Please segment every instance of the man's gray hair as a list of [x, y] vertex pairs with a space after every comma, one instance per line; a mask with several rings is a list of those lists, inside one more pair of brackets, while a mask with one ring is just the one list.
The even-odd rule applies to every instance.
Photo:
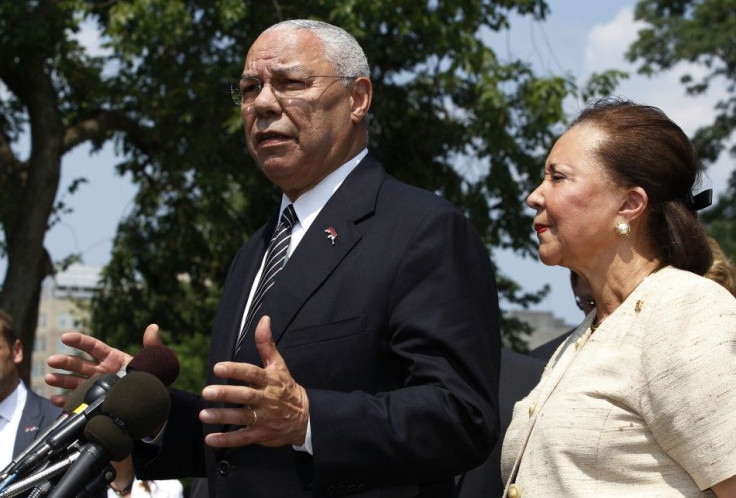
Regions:
[[361, 76], [370, 77], [370, 71], [367, 59], [363, 50], [355, 38], [343, 29], [325, 22], [315, 20], [295, 19], [280, 22], [266, 29], [264, 33], [280, 29], [301, 30], [307, 30], [311, 32], [321, 41], [324, 48], [323, 56], [335, 67], [337, 75], [356, 77]]

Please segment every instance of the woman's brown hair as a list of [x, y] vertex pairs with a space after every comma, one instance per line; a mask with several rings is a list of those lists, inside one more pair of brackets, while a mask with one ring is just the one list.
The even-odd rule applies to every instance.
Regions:
[[581, 125], [590, 125], [606, 134], [606, 139], [599, 144], [595, 152], [602, 164], [610, 173], [613, 180], [619, 185], [643, 187], [648, 196], [647, 223], [646, 229], [652, 245], [665, 263], [701, 275], [705, 273], [711, 265], [712, 257], [704, 229], [694, 212], [706, 204], [702, 195], [693, 197], [693, 188], [700, 185], [701, 171], [692, 144], [684, 132], [659, 109], [616, 98], [605, 98], [589, 104], [571, 124], [570, 128]]

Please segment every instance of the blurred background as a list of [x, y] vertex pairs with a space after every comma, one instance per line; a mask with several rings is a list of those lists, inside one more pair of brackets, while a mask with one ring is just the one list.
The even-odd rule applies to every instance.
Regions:
[[544, 266], [536, 258], [536, 242], [525, 198], [540, 180], [546, 153], [572, 117], [592, 98], [613, 94], [659, 107], [692, 137], [704, 165], [705, 187], [714, 189], [714, 204], [701, 217], [731, 259], [736, 259], [734, 148], [736, 61], [732, 38], [736, 28], [736, 0], [621, 0], [397, 1], [370, 0], [305, 2], [228, 0], [28, 1], [1, 0], [0, 17], [0, 306], [15, 316], [28, 352], [23, 372], [33, 389], [48, 395], [42, 380], [46, 356], [65, 349], [58, 339], [63, 330], [82, 330], [135, 353], [147, 323], [158, 323], [183, 362], [178, 388], [201, 389], [210, 327], [224, 277], [234, 252], [269, 216], [280, 199], [247, 155], [238, 110], [230, 101], [228, 84], [239, 76], [247, 47], [263, 28], [285, 18], [312, 17], [340, 25], [356, 36], [368, 55], [375, 87], [370, 147], [392, 174], [407, 182], [435, 191], [463, 209], [487, 244], [498, 274], [505, 344], [523, 352], [575, 326], [584, 317], [574, 301], [566, 268]]

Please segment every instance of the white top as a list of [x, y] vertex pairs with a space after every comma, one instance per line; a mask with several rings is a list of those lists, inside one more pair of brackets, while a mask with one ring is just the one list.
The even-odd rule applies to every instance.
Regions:
[[21, 380], [14, 391], [8, 396], [4, 400], [0, 401], [0, 468], [3, 468], [12, 461], [13, 452], [18, 429], [27, 398], [27, 389]]
[[522, 496], [685, 496], [689, 497], [712, 496], [708, 488], [736, 474], [736, 328], [736, 298], [714, 282], [691, 273], [667, 267], [647, 277], [615, 311], [603, 321], [593, 335], [590, 328], [593, 312], [551, 358], [537, 387], [514, 407], [513, 418], [503, 443], [502, 472], [506, 481], [518, 467], [514, 483]]
[[[135, 478], [131, 491], [131, 498], [183, 498], [183, 486], [179, 480], [166, 480], [140, 481]], [[120, 498], [112, 489], [108, 488], [107, 493], [107, 498]]]

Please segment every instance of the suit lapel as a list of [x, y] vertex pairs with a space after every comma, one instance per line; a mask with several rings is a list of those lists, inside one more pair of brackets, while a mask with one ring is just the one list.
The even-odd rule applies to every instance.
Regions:
[[228, 277], [228, 283], [225, 287], [221, 300], [220, 307], [224, 312], [219, 313], [222, 323], [215, 325], [215, 329], [225, 331], [226, 338], [221, 341], [213, 341], [212, 346], [218, 345], [217, 349], [213, 348], [210, 360], [210, 365], [220, 361], [231, 360], [233, 356], [236, 340], [240, 331], [240, 326], [248, 296], [275, 227], [278, 214], [278, 209], [267, 224], [257, 231], [239, 252]]
[[13, 455], [14, 457], [31, 444], [40, 430], [40, 426], [42, 422], [42, 416], [39, 402], [34, 397], [33, 393], [28, 388], [26, 401], [17, 430]]
[[[345, 180], [321, 211], [306, 233], [279, 276], [278, 280], [271, 289], [264, 300], [261, 314], [270, 316], [273, 337], [277, 344], [303, 305], [339, 265], [361, 239], [359, 223], [374, 212], [379, 188], [385, 176], [385, 171], [369, 153]], [[243, 348], [244, 358], [248, 361], [258, 357], [253, 340], [246, 340]], [[326, 232], [330, 226], [338, 233], [333, 245]]]

